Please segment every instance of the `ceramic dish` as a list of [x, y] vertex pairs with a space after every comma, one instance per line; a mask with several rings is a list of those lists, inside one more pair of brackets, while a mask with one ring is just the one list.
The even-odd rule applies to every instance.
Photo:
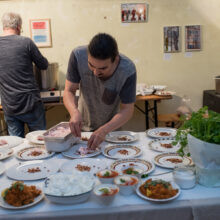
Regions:
[[87, 149], [87, 144], [85, 143], [78, 143], [80, 144], [76, 144], [71, 147], [71, 148], [66, 151], [62, 152], [62, 155], [70, 158], [77, 159], [89, 157], [93, 157], [98, 155], [102, 152], [101, 151], [100, 149], [93, 151], [83, 154], [81, 154], [79, 150], [80, 148], [84, 148]]
[[113, 184], [101, 184], [97, 186], [96, 186], [93, 191], [94, 194], [96, 199], [100, 204], [104, 205], [108, 205], [113, 202], [113, 201], [117, 195], [119, 191], [119, 187]]
[[109, 158], [116, 159], [121, 159], [134, 158], [139, 156], [143, 153], [142, 152], [141, 148], [137, 147], [138, 146], [128, 145], [108, 145], [110, 146], [102, 147], [102, 154], [107, 157]]
[[[24, 139], [20, 137], [14, 136], [0, 136], [0, 140], [5, 141], [3, 142], [7, 142], [8, 143], [4, 145], [7, 147], [12, 148], [17, 146], [24, 142]], [[3, 144], [1, 147], [0, 145], [0, 148], [4, 146]]]
[[33, 206], [40, 202], [44, 197], [45, 196], [41, 193], [40, 195], [33, 199], [35, 200], [31, 203], [26, 205], [20, 206], [19, 207], [13, 206], [4, 201], [4, 200], [1, 195], [0, 198], [0, 205], [2, 208], [14, 210], [18, 210], [28, 208]]
[[140, 159], [126, 159], [122, 160], [118, 160], [112, 163], [111, 165], [111, 169], [113, 169], [122, 174], [129, 174], [134, 175], [141, 176], [142, 173], [148, 174], [148, 173], [152, 172], [155, 168], [154, 164], [148, 161]]
[[[157, 199], [151, 198], [141, 193], [140, 188], [140, 186], [146, 181], [139, 183], [136, 189], [136, 191], [137, 195], [144, 199], [149, 201], [154, 202], [160, 203], [167, 202], [171, 201], [175, 199], [179, 196], [181, 192], [180, 188], [175, 182], [171, 181], [166, 181], [169, 182], [171, 184], [173, 189], [177, 189], [178, 191], [176, 195], [172, 197], [165, 199]], [[152, 178], [152, 180], [159, 180], [159, 178]]]
[[39, 131], [34, 131], [27, 134], [25, 137], [30, 143], [37, 144], [45, 144], [44, 141], [43, 137], [43, 133], [47, 132], [45, 131], [47, 130], [37, 130]]
[[182, 157], [175, 153], [162, 153], [164, 154], [160, 154], [154, 157], [154, 163], [158, 166], [166, 168], [174, 168], [176, 166], [189, 166], [193, 165], [193, 162], [191, 158], [186, 156]]
[[179, 151], [180, 146], [179, 144], [175, 145], [174, 145], [171, 143], [175, 140], [171, 138], [167, 138], [169, 139], [157, 139], [153, 140], [149, 143], [149, 147], [150, 149], [158, 152], [162, 152], [166, 153], [168, 152], [172, 153], [173, 152], [177, 152], [178, 149]]
[[176, 136], [177, 130], [173, 128], [163, 127], [159, 127], [157, 128], [149, 129], [147, 130], [147, 134], [149, 137], [156, 138], [164, 138], [162, 139], [168, 138], [172, 138]]
[[105, 140], [109, 142], [116, 143], [128, 143], [133, 142], [137, 140], [138, 140], [138, 136], [135, 132], [125, 131], [116, 131], [112, 132], [111, 131], [108, 135], [107, 133]]
[[159, 91], [164, 90], [168, 87], [164, 85], [151, 85], [150, 87], [151, 89]]
[[108, 167], [108, 161], [101, 159], [85, 158], [83, 159], [75, 159], [71, 161], [64, 162], [61, 166], [60, 168], [61, 172], [69, 174], [71, 174], [76, 171], [81, 172], [88, 172], [94, 175], [95, 174], [99, 171], [103, 169], [107, 169]]
[[176, 93], [172, 91], [157, 91], [156, 90], [155, 95], [162, 96], [168, 96], [173, 95]]
[[9, 148], [3, 148], [1, 149], [0, 150], [0, 160], [3, 160], [13, 155], [13, 149]]
[[75, 172], [76, 173], [72, 174], [57, 173], [47, 178], [44, 183], [43, 191], [47, 199], [51, 202], [61, 204], [73, 204], [85, 202], [88, 199], [95, 184], [95, 178], [87, 173], [83, 173]]
[[52, 156], [56, 153], [54, 152], [48, 152], [45, 147], [46, 146], [42, 145], [36, 146], [38, 145], [24, 148], [20, 149], [22, 150], [17, 151], [15, 155], [18, 159], [25, 160], [33, 160], [44, 159]]
[[9, 178], [17, 180], [34, 180], [43, 179], [57, 172], [59, 168], [55, 163], [56, 162], [49, 161], [45, 162], [41, 160], [37, 160], [33, 161], [28, 161], [23, 163], [19, 163], [13, 166], [6, 170], [6, 174]]

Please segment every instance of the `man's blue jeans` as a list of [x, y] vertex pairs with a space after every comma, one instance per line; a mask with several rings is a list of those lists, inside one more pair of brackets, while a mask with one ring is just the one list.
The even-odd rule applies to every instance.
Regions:
[[35, 104], [34, 109], [31, 111], [24, 114], [11, 116], [10, 114], [10, 116], [6, 114], [4, 116], [6, 123], [7, 123], [9, 135], [14, 136], [24, 137], [24, 128], [25, 124], [27, 124], [29, 131], [41, 130], [45, 130], [46, 128], [46, 123], [44, 106], [42, 102], [37, 102], [39, 103]]

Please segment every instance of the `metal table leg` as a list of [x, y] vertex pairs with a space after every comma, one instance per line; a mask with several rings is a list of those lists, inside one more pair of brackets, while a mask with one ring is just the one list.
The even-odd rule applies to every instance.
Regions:
[[157, 100], [154, 100], [154, 117], [155, 127], [158, 127], [158, 120], [157, 107]]
[[148, 101], [145, 101], [145, 119], [146, 125], [146, 129], [149, 129], [149, 112], [148, 105]]

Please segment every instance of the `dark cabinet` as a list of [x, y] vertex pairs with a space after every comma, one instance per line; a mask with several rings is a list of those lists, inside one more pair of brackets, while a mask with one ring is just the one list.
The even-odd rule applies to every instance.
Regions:
[[216, 93], [216, 91], [214, 90], [204, 90], [203, 93], [203, 106], [208, 106], [209, 110], [212, 110], [216, 112], [220, 113], [220, 94]]

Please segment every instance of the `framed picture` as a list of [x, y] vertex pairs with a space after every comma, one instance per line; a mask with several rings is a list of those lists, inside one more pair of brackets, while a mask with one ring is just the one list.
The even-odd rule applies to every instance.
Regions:
[[128, 3], [126, 4], [121, 4], [121, 21], [124, 23], [129, 23], [146, 22], [147, 20], [147, 4], [145, 3]]
[[164, 52], [167, 53], [180, 52], [180, 27], [178, 26], [166, 26], [168, 27], [164, 27]]
[[31, 38], [35, 43], [38, 47], [52, 47], [51, 35], [50, 24], [50, 19], [31, 19], [30, 22], [30, 28]]
[[201, 50], [201, 29], [200, 25], [192, 25], [190, 26], [185, 26], [185, 51], [197, 51]]

